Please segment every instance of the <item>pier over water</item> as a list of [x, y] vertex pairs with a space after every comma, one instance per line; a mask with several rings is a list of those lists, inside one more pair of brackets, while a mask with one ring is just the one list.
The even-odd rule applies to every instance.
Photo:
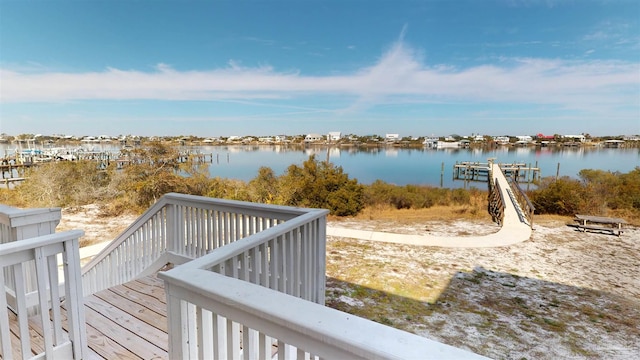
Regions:
[[[453, 167], [453, 180], [476, 181], [487, 181], [490, 175], [491, 163], [475, 162], [468, 162], [470, 161], [460, 162], [456, 162]], [[512, 163], [499, 163], [497, 164], [506, 177], [520, 183], [532, 183], [541, 179], [541, 172], [536, 160], [536, 162], [534, 166], [516, 162]]]
[[534, 207], [519, 186], [517, 182], [508, 180], [500, 165], [489, 161], [484, 169], [486, 173], [489, 186], [489, 211], [493, 220], [501, 226], [500, 230], [492, 234], [480, 236], [443, 236], [400, 234], [342, 228], [327, 228], [327, 235], [365, 240], [405, 244], [411, 245], [460, 248], [474, 248], [507, 246], [526, 241], [531, 237], [532, 232]]

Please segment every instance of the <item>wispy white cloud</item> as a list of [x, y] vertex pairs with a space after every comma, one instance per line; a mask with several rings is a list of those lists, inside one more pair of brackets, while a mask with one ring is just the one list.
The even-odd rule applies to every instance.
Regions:
[[533, 58], [504, 58], [501, 62], [466, 68], [458, 68], [444, 64], [425, 65], [420, 52], [407, 45], [401, 38], [374, 63], [349, 74], [318, 76], [307, 76], [298, 71], [281, 72], [269, 66], [245, 67], [231, 60], [226, 67], [204, 71], [179, 71], [166, 64], [159, 63], [152, 72], [111, 68], [97, 72], [70, 73], [66, 72], [30, 72], [22, 70], [0, 69], [1, 102], [61, 102], [91, 100], [130, 100], [147, 99], [173, 101], [183, 100], [204, 101], [258, 101], [265, 106], [273, 99], [300, 100], [299, 106], [318, 110], [318, 106], [306, 106], [305, 99], [318, 96], [327, 97], [333, 96], [351, 99], [351, 106], [335, 111], [349, 111], [370, 107], [380, 103], [430, 103], [443, 101], [464, 103], [481, 102], [550, 104], [570, 108], [592, 107], [595, 103], [604, 106], [639, 107], [640, 83], [640, 63], [616, 61], [573, 61]]

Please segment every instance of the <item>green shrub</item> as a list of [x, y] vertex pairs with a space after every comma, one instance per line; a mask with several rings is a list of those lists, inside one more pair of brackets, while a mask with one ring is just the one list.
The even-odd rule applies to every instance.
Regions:
[[[330, 163], [317, 161], [313, 155], [301, 166], [291, 165], [278, 180], [279, 187], [277, 197], [278, 203], [295, 206], [328, 209], [331, 214], [342, 216], [356, 215], [364, 206], [364, 187], [354, 179], [349, 179], [348, 175], [344, 173], [342, 167], [336, 167]], [[263, 176], [268, 174], [262, 172]]]
[[582, 207], [584, 196], [584, 187], [580, 181], [565, 177], [557, 180], [553, 178], [546, 178], [542, 179], [538, 189], [531, 192], [531, 200], [535, 207], [537, 213], [547, 213], [563, 215], [573, 215], [578, 212]]

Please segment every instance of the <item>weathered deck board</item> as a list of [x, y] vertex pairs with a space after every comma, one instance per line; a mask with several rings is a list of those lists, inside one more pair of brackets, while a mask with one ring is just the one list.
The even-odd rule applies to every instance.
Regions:
[[141, 292], [141, 294], [147, 295], [156, 299], [159, 303], [164, 304], [164, 308], [166, 308], [166, 296], [163, 288], [155, 286], [148, 286], [147, 284], [137, 281], [132, 281], [122, 285], [122, 286], [135, 291]]
[[[139, 280], [99, 292], [84, 299], [87, 335], [90, 359], [167, 359], [168, 340], [165, 297], [163, 282], [153, 275]], [[29, 318], [30, 327], [32, 352], [37, 353], [44, 351], [42, 337], [42, 324], [39, 317]], [[15, 357], [21, 358], [20, 345], [17, 333], [17, 320], [15, 315], [9, 311], [12, 330], [11, 339]], [[66, 311], [63, 307], [61, 312], [63, 324], [66, 331]]]
[[[120, 324], [110, 319], [106, 318], [101, 314], [88, 307], [85, 313], [89, 323], [93, 326], [101, 333], [126, 349], [144, 359], [162, 359], [167, 358], [167, 352], [155, 346]], [[93, 344], [89, 340], [89, 347], [92, 348]]]
[[156, 328], [139, 319], [133, 315], [120, 308], [115, 306], [96, 297], [85, 298], [85, 305], [105, 317], [118, 324], [119, 326], [124, 327], [137, 336], [150, 343], [162, 349], [166, 352], [168, 349], [167, 345], [168, 339], [167, 333]]
[[163, 315], [158, 313], [128, 299], [125, 299], [113, 292], [109, 291], [103, 291], [95, 294], [95, 297], [114, 306], [116, 306], [132, 315], [138, 319], [166, 333], [167, 331], [167, 326], [166, 317]]
[[[139, 358], [137, 355], [129, 351], [104, 335], [87, 323], [86, 328], [88, 341], [90, 346], [88, 354], [90, 359], [94, 359], [98, 360], [103, 359], [113, 359], [117, 358], [122, 359], [134, 359]], [[32, 329], [42, 336], [42, 325], [39, 318], [31, 318], [31, 323]], [[67, 318], [65, 309], [60, 310], [63, 323], [63, 328], [67, 331], [68, 327], [66, 322]], [[37, 352], [43, 351], [42, 349]]]
[[166, 303], [160, 302], [157, 298], [129, 288], [122, 285], [118, 285], [109, 289], [111, 291], [117, 294], [122, 297], [130, 300], [147, 308], [156, 312], [162, 316], [166, 317]]

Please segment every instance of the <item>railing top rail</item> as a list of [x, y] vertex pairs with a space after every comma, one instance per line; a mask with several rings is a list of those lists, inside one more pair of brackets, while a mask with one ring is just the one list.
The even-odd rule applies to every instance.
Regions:
[[141, 226], [149, 220], [155, 214], [165, 206], [167, 202], [166, 198], [163, 196], [162, 198], [148, 209], [135, 221], [130, 225], [115, 239], [98, 254], [91, 259], [87, 264], [82, 267], [81, 273], [84, 274], [103, 259], [116, 248], [125, 240], [130, 236]]
[[330, 211], [323, 209], [306, 209], [310, 211], [286, 222], [274, 226], [219, 248], [215, 251], [193, 260], [185, 264], [180, 266], [199, 269], [206, 269], [216, 265], [270, 240], [295, 228], [327, 215]]
[[494, 178], [494, 185], [495, 185], [501, 201], [503, 207], [504, 207], [506, 203], [502, 192], [501, 187], [497, 179], [498, 178]]
[[485, 359], [479, 355], [349, 314], [253, 284], [208, 271], [181, 266], [158, 275], [173, 286], [178, 286], [195, 295], [188, 297], [196, 303], [201, 299], [203, 303], [199, 306], [213, 306], [223, 316], [234, 316], [233, 320], [242, 323], [267, 335], [285, 339], [291, 338], [291, 333], [304, 334], [296, 337], [300, 343], [290, 343], [321, 357], [384, 359], [430, 359], [454, 358], [471, 359]]
[[77, 239], [85, 234], [83, 230], [71, 230], [63, 232], [51, 234], [3, 244], [0, 244], [0, 256], [7, 256], [22, 251], [45, 246], [69, 240]]
[[3, 224], [11, 226], [21, 226], [28, 225], [45, 221], [60, 220], [61, 208], [46, 208], [24, 209], [17, 208], [0, 204], [0, 224]]
[[242, 209], [250, 211], [259, 210], [275, 214], [298, 215], [303, 214], [316, 209], [299, 208], [295, 207], [256, 203], [234, 200], [223, 199], [175, 193], [168, 193], [163, 196], [167, 203], [179, 205], [213, 205], [217, 207], [224, 207], [236, 209]]
[[200, 196], [172, 193], [167, 193], [148, 209], [135, 221], [130, 225], [123, 232], [98, 254], [87, 263], [82, 269], [82, 274], [88, 272], [93, 266], [101, 261], [124, 241], [138, 230], [142, 225], [148, 221], [159, 211], [167, 205], [175, 205], [199, 207], [207, 207], [212, 209], [227, 210], [234, 210], [249, 215], [259, 215], [263, 216], [266, 214], [278, 215], [277, 217], [284, 220], [288, 220], [307, 213], [317, 211], [317, 209], [299, 208], [275, 205], [258, 204], [233, 200], [219, 199]]
[[515, 189], [525, 202], [526, 206], [531, 210], [531, 212], [535, 211], [535, 208], [528, 197], [524, 192], [518, 183], [518, 182], [512, 179], [511, 183], [515, 188]]

